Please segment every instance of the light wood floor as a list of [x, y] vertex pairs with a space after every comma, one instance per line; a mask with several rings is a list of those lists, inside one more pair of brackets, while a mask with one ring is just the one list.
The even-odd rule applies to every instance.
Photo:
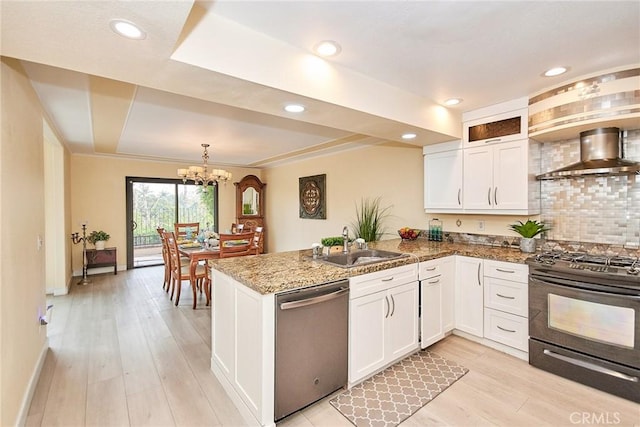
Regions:
[[[180, 307], [175, 307], [161, 288], [163, 267], [152, 267], [91, 277], [92, 285], [74, 286], [69, 295], [49, 298], [54, 307], [48, 328], [50, 348], [31, 406], [27, 422], [29, 426], [139, 425], [222, 426], [242, 426], [246, 424], [210, 371], [210, 310], [199, 298], [197, 310], [191, 310], [192, 300], [185, 281]], [[578, 425], [640, 426], [640, 408], [636, 404], [532, 368], [525, 362], [459, 337], [451, 336], [431, 348], [438, 353], [469, 368], [470, 372], [402, 424], [406, 427], [446, 425], [456, 426], [501, 425], [507, 426]], [[352, 426], [325, 399], [283, 420], [279, 427], [308, 426]]]

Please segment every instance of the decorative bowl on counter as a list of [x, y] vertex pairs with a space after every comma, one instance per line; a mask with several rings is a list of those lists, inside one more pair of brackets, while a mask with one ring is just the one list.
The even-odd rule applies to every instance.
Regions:
[[421, 232], [421, 230], [417, 229], [413, 229], [408, 227], [404, 227], [398, 230], [398, 232], [399, 236], [404, 240], [416, 240], [419, 236]]

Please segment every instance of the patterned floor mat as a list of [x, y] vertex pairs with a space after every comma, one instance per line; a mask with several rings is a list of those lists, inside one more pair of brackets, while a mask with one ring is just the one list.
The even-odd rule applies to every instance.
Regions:
[[392, 427], [396, 426], [426, 404], [468, 372], [467, 368], [445, 359], [433, 352], [427, 350], [423, 350], [399, 362], [360, 384], [344, 392], [330, 400], [330, 404], [333, 406], [355, 425], [359, 427]]

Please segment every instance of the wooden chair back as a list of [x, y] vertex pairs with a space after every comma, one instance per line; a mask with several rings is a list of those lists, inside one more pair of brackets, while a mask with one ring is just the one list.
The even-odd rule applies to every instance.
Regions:
[[261, 246], [264, 234], [263, 233], [263, 227], [256, 227], [254, 231], [254, 235], [252, 245], [253, 249], [254, 247], [255, 253], [256, 255], [260, 254], [261, 250]]
[[245, 231], [244, 228], [244, 224], [240, 224], [232, 223], [231, 226], [231, 233], [234, 234], [241, 233]]
[[255, 250], [253, 247], [254, 232], [243, 232], [245, 233], [227, 234], [220, 234], [219, 244], [220, 252], [220, 258], [224, 258], [251, 255], [255, 255]]
[[195, 238], [199, 233], [200, 229], [200, 225], [197, 221], [193, 223], [175, 223], [174, 228], [175, 236], [177, 240], [182, 240], [186, 238], [189, 231], [191, 234], [191, 236]]
[[169, 253], [167, 244], [164, 235], [165, 229], [159, 226], [157, 229], [158, 234], [159, 234], [162, 246], [162, 254], [163, 262], [165, 267], [164, 272], [164, 276], [163, 289], [169, 290], [170, 284], [171, 271]]

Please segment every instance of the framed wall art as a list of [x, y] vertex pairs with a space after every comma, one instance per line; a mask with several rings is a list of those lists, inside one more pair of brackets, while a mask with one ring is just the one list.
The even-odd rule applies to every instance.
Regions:
[[326, 219], [326, 174], [317, 175], [299, 178], [299, 217], [309, 219]]

